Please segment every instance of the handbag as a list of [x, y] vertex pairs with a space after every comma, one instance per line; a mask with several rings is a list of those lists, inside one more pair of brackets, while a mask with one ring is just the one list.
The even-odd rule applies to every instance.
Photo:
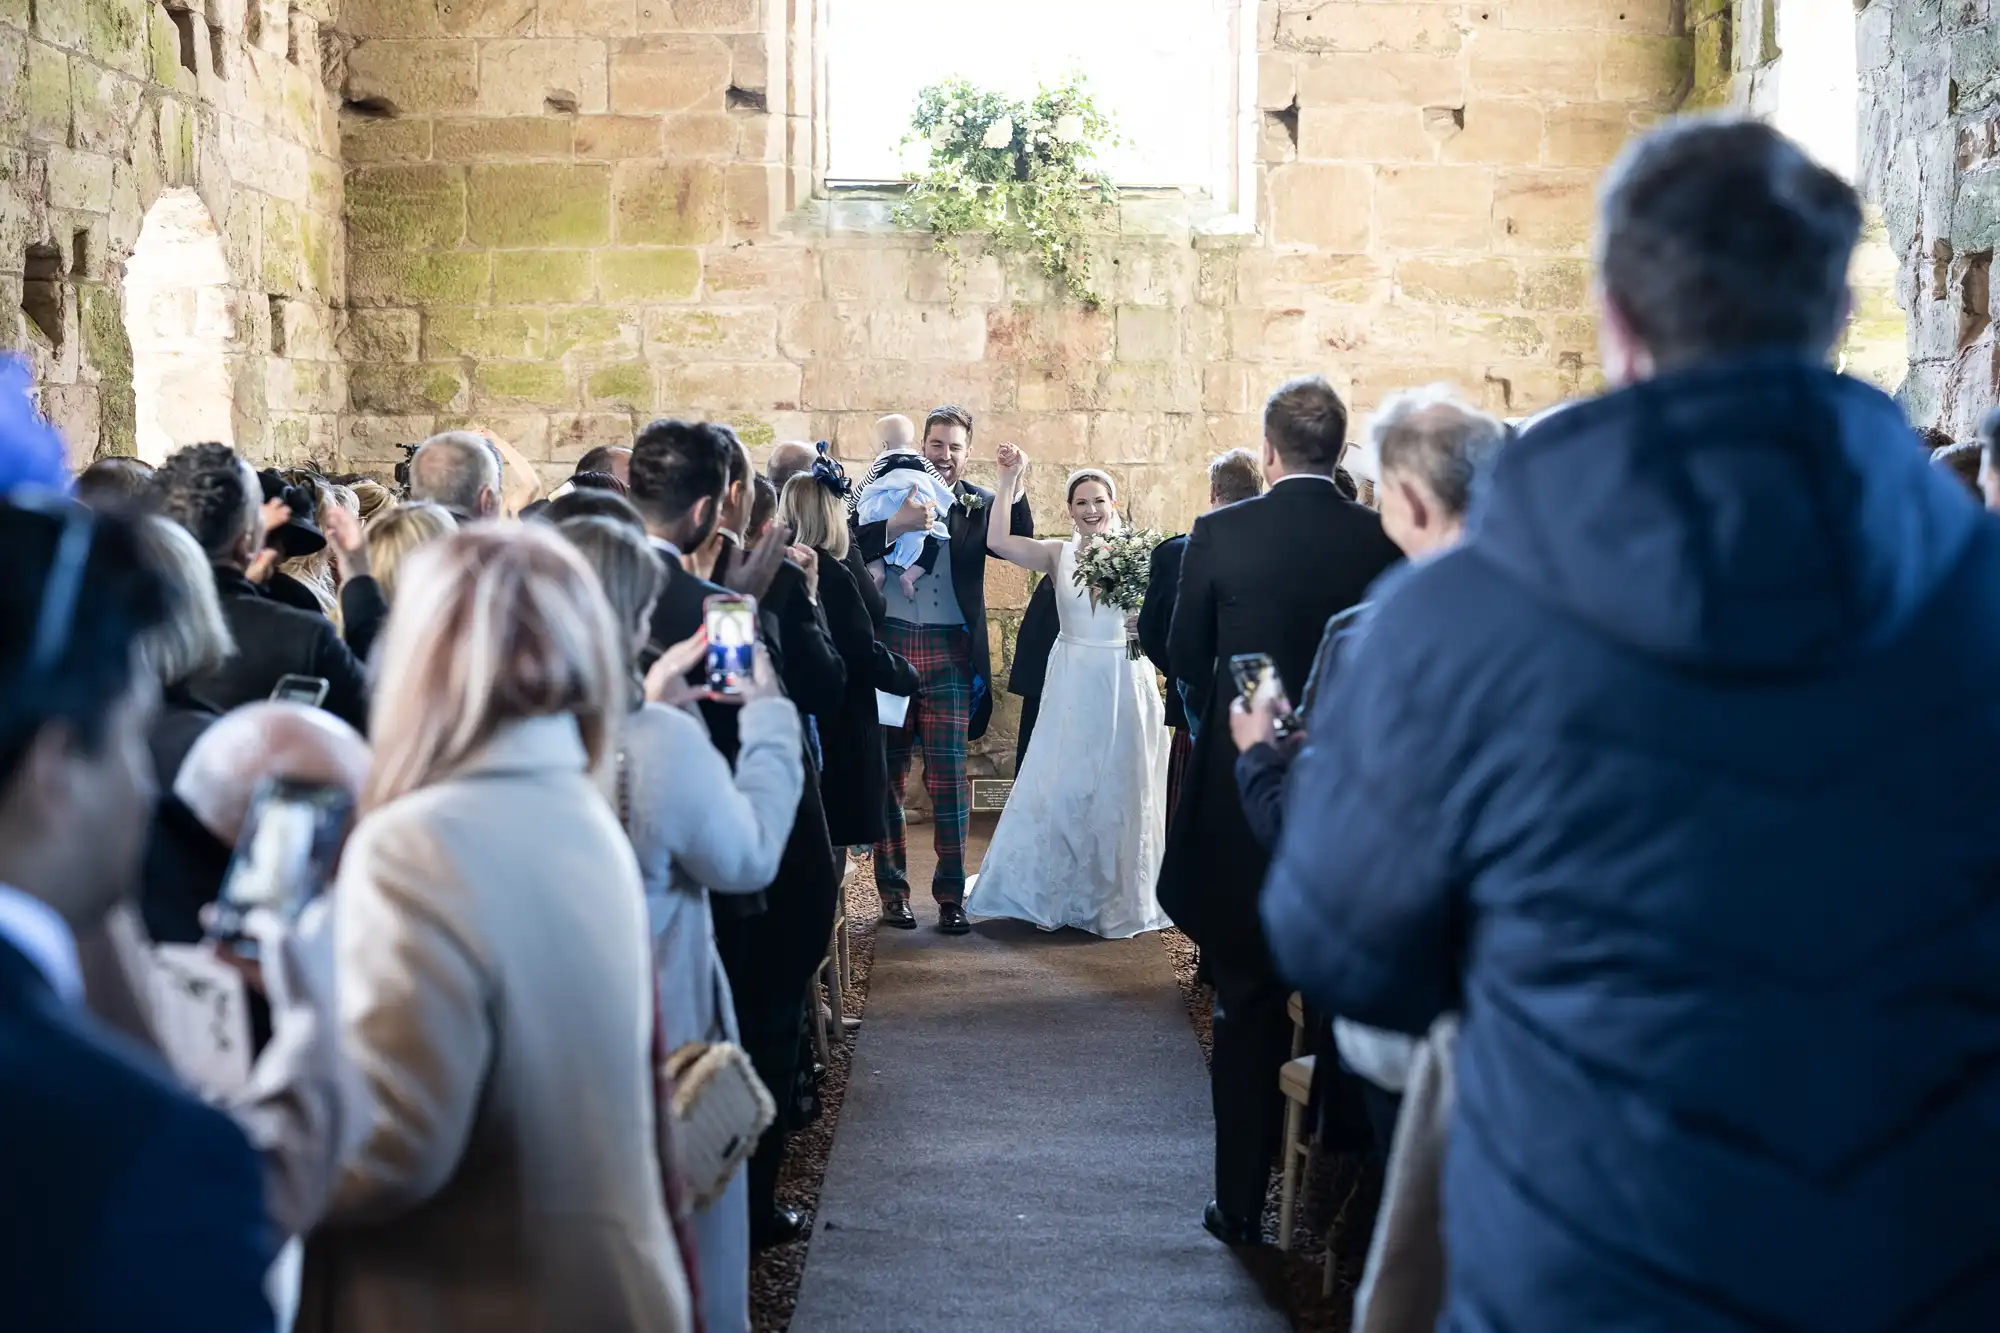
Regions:
[[[776, 1117], [775, 1103], [741, 1046], [723, 1041], [692, 1041], [669, 1053], [659, 1038], [665, 1027], [656, 1002], [655, 1031], [656, 1086], [661, 1090], [658, 1114], [662, 1159], [675, 1162], [695, 1209], [705, 1208], [719, 1199]], [[629, 838], [631, 829], [629, 776], [627, 754], [621, 745], [617, 755], [618, 816]]]

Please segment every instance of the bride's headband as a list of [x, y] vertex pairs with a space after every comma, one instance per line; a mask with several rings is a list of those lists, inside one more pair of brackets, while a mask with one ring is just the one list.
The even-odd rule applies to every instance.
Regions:
[[1068, 479], [1066, 487], [1066, 502], [1074, 500], [1076, 489], [1083, 481], [1097, 481], [1105, 487], [1111, 499], [1115, 503], [1118, 497], [1116, 483], [1107, 473], [1093, 468], [1084, 468], [1072, 473]]

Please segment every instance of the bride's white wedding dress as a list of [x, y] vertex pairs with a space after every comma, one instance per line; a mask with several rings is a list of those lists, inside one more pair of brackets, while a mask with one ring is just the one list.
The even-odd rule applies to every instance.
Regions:
[[1025, 759], [965, 907], [974, 916], [1019, 919], [1046, 928], [1074, 927], [1107, 938], [1126, 938], [1170, 925], [1154, 894], [1163, 848], [1168, 751], [1162, 704], [1151, 665], [1129, 660], [1124, 613], [1095, 606], [1073, 580], [1077, 541], [1063, 544], [1053, 578], [1061, 632], [1050, 656], [1039, 718]]

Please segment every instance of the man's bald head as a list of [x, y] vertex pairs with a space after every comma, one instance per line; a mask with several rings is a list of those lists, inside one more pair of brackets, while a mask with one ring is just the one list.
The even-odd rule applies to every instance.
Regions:
[[766, 475], [781, 496], [787, 482], [793, 477], [810, 471], [817, 457], [817, 447], [803, 442], [790, 441], [777, 444], [773, 449], [767, 462]]
[[266, 779], [279, 778], [336, 785], [350, 792], [358, 801], [372, 758], [366, 741], [350, 726], [325, 711], [285, 702], [257, 702], [239, 708], [218, 719], [201, 736], [186, 756], [175, 780], [173, 794], [218, 841], [233, 847], [240, 835], [255, 791]]
[[474, 520], [498, 517], [501, 511], [500, 466], [496, 450], [487, 440], [472, 432], [452, 431], [433, 436], [420, 446], [410, 464], [410, 499], [433, 502]]

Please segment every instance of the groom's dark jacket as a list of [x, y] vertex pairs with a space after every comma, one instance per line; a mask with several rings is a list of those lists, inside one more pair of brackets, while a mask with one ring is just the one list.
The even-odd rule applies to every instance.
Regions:
[[[962, 480], [952, 488], [959, 500], [946, 517], [954, 592], [968, 629], [972, 680], [972, 700], [967, 740], [979, 740], [988, 728], [993, 705], [989, 636], [986, 629], [985, 572], [988, 509], [995, 499], [993, 491]], [[860, 525], [856, 530], [863, 559], [871, 562], [882, 559], [887, 548], [886, 521]], [[1015, 536], [1034, 536], [1034, 521], [1025, 495], [1014, 503], [1010, 517], [1010, 531]]]

